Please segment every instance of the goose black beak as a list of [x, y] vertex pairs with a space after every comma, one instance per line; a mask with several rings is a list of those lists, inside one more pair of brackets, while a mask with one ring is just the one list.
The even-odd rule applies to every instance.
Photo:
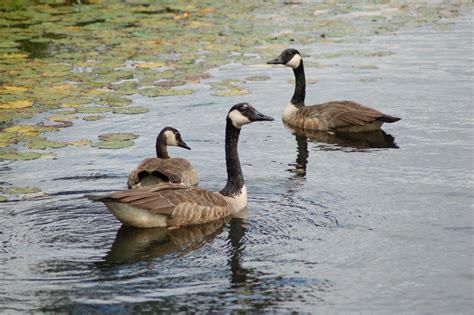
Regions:
[[254, 117], [253, 121], [274, 121], [274, 118], [271, 117], [263, 114], [257, 111], [255, 111], [255, 119]]
[[267, 64], [284, 64], [284, 62], [281, 57], [281, 56], [278, 57], [272, 60], [268, 61], [267, 60]]
[[182, 141], [177, 145], [180, 147], [184, 148], [188, 150], [192, 150], [191, 149], [184, 141]]

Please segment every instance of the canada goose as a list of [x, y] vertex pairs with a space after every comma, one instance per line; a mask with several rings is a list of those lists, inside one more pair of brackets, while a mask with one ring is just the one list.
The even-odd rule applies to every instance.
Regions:
[[107, 207], [117, 219], [126, 225], [137, 227], [156, 227], [163, 226], [174, 227], [186, 225], [201, 224], [223, 218], [238, 212], [247, 206], [247, 194], [238, 154], [237, 147], [240, 131], [242, 126], [255, 121], [273, 121], [274, 119], [259, 112], [248, 103], [239, 103], [230, 108], [226, 118], [225, 150], [227, 171], [227, 182], [224, 188], [218, 192], [213, 192], [199, 188], [187, 186], [182, 184], [164, 183], [158, 185], [117, 192], [102, 196], [85, 196], [91, 200], [104, 202]]
[[191, 150], [191, 149], [182, 139], [179, 131], [171, 127], [164, 127], [158, 135], [156, 141], [156, 158], [148, 158], [143, 160], [135, 169], [131, 171], [128, 177], [127, 185], [128, 189], [153, 185], [163, 182], [181, 183], [187, 185], [196, 185], [199, 181], [197, 172], [187, 160], [182, 158], [170, 158], [167, 150], [167, 146], [176, 146]]
[[332, 131], [345, 132], [358, 132], [379, 130], [384, 122], [391, 123], [398, 121], [400, 118], [387, 115], [379, 111], [351, 101], [333, 101], [321, 104], [309, 106], [305, 106], [304, 102], [305, 98], [305, 89], [306, 85], [303, 61], [299, 52], [295, 49], [290, 48], [285, 50], [276, 58], [266, 63], [269, 64], [282, 64], [292, 68], [295, 76], [295, 90], [291, 100], [284, 110], [282, 119], [285, 123], [298, 128], [310, 130]]

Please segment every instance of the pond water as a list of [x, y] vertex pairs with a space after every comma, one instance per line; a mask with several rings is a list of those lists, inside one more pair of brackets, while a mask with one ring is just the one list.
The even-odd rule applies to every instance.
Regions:
[[[49, 195], [37, 199], [0, 204], [0, 308], [4, 311], [36, 312], [63, 311], [67, 312], [218, 311], [252, 310], [257, 311], [346, 312], [350, 311], [440, 313], [469, 313], [473, 306], [473, 219], [472, 212], [473, 182], [472, 15], [456, 18], [453, 30], [434, 30], [429, 27], [405, 28], [394, 34], [371, 37], [369, 41], [297, 46], [304, 54], [307, 78], [318, 81], [308, 86], [307, 104], [346, 99], [357, 101], [403, 119], [398, 123], [383, 126], [386, 134], [379, 134], [370, 139], [350, 139], [318, 134], [306, 136], [289, 132], [280, 121], [282, 111], [291, 96], [293, 75], [289, 68], [263, 65], [243, 66], [232, 64], [210, 71], [214, 79], [242, 79], [257, 75], [271, 76], [267, 81], [247, 81], [245, 88], [253, 92], [249, 95], [223, 98], [212, 96], [208, 85], [201, 83], [188, 86], [197, 90], [196, 94], [155, 99], [134, 96], [133, 103], [150, 109], [148, 113], [97, 121], [92, 126], [80, 121], [49, 138], [54, 140], [92, 138], [99, 132], [131, 132], [139, 135], [134, 146], [119, 150], [101, 150], [91, 147], [66, 147], [60, 150], [57, 158], [18, 162], [0, 161], [3, 182], [40, 187]], [[170, 149], [171, 154], [189, 159], [200, 173], [202, 187], [219, 190], [225, 183], [224, 138], [225, 115], [230, 105], [247, 100], [262, 112], [275, 117], [275, 122], [256, 123], [243, 128], [239, 148], [249, 195], [248, 217], [175, 230], [123, 228], [102, 204], [93, 204], [82, 195], [126, 189], [126, 175], [140, 160], [154, 155], [154, 140], [159, 130], [166, 125], [177, 127], [192, 150]], [[318, 60], [318, 55], [356, 50], [367, 52], [384, 51], [393, 53], [369, 58], [344, 53], [333, 59]]]

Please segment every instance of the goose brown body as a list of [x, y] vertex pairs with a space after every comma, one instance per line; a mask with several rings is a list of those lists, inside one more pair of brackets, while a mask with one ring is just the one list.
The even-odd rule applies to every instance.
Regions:
[[379, 111], [351, 101], [333, 101], [325, 103], [309, 106], [303, 106], [299, 108], [290, 103], [287, 107], [295, 107], [294, 111], [286, 111], [287, 114], [283, 116], [283, 121], [293, 127], [310, 130], [348, 132], [362, 132], [379, 130], [384, 122], [393, 122], [399, 120], [398, 118], [386, 115]]
[[295, 90], [292, 98], [289, 104], [285, 107], [282, 118], [283, 122], [293, 127], [308, 130], [326, 131], [347, 132], [363, 132], [379, 130], [384, 123], [392, 123], [400, 120], [400, 118], [387, 115], [375, 109], [350, 101], [332, 101], [321, 104], [309, 106], [305, 106], [306, 84], [303, 61], [299, 52], [295, 49], [286, 49], [275, 59], [268, 62], [270, 64], [282, 64], [292, 68], [295, 76]]

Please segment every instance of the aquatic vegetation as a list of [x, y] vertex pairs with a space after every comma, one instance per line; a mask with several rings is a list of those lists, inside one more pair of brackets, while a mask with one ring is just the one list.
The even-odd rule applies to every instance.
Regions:
[[241, 86], [244, 82], [238, 80], [232, 79], [227, 79], [225, 80], [213, 82], [211, 84], [211, 89], [217, 91], [213, 93], [213, 95], [218, 96], [237, 96], [249, 94], [250, 92]]
[[135, 143], [132, 141], [138, 137], [138, 136], [131, 133], [109, 133], [105, 134], [99, 135], [99, 141], [92, 144], [92, 146], [102, 149], [119, 149], [131, 146]]
[[[215, 96], [228, 97], [244, 95], [252, 92], [244, 87], [245, 81], [228, 80], [213, 82], [208, 70], [226, 64], [261, 64], [283, 48], [295, 45], [299, 46], [316, 42], [324, 43], [365, 42], [370, 35], [396, 31], [402, 27], [428, 24], [435, 29], [448, 31], [452, 29], [449, 19], [469, 10], [471, 5], [466, 2], [400, 4], [396, 3], [372, 4], [347, 2], [335, 6], [328, 3], [295, 3], [290, 6], [279, 2], [225, 2], [215, 1], [201, 2], [175, 1], [171, 2], [137, 1], [90, 0], [70, 6], [66, 0], [18, 0], [0, 2], [0, 69], [2, 76], [0, 83], [0, 131], [0, 148], [7, 151], [12, 145], [43, 149], [61, 147], [69, 142], [52, 141], [44, 134], [47, 130], [32, 126], [27, 127], [22, 121], [30, 118], [62, 123], [53, 126], [55, 131], [72, 126], [72, 120], [81, 119], [91, 124], [107, 115], [145, 113], [149, 109], [133, 106], [133, 95], [139, 94], [148, 97], [170, 97], [194, 93], [186, 84], [207, 80]], [[362, 58], [384, 57], [392, 53], [384, 51], [338, 51], [311, 56], [317, 59], [333, 59], [354, 56]], [[246, 81], [260, 81], [269, 80], [266, 75], [248, 77]], [[8, 158], [30, 157], [30, 153], [6, 154]], [[283, 22], [285, 29], [277, 29], [275, 21]], [[42, 139], [25, 139], [34, 136]], [[360, 69], [376, 69], [369, 66]]]
[[25, 151], [23, 152], [12, 149], [8, 150], [4, 150], [0, 151], [0, 161], [1, 159], [8, 160], [31, 160], [39, 158], [42, 156], [40, 153], [35, 152], [31, 152]]
[[254, 76], [248, 77], [244, 80], [251, 81], [266, 81], [271, 79], [271, 77], [264, 75], [260, 75], [258, 76]]
[[12, 195], [27, 194], [36, 193], [41, 192], [41, 189], [37, 187], [32, 187], [26, 186], [22, 187], [16, 186], [11, 186], [7, 187], [0, 187], [0, 192], [6, 194]]

